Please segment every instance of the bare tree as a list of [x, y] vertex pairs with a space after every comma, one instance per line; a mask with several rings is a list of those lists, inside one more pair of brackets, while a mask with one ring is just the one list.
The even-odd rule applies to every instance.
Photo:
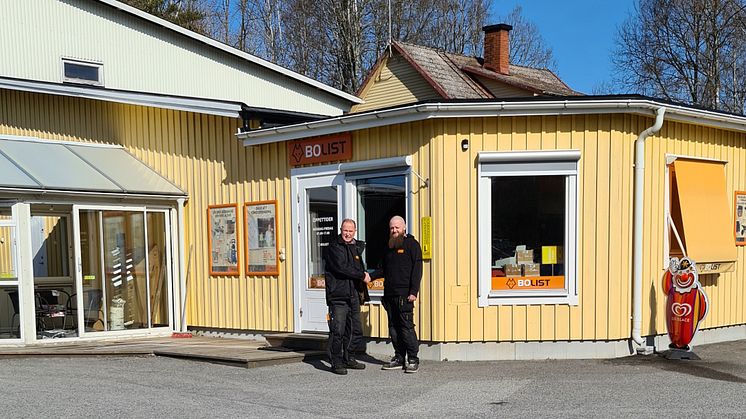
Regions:
[[164, 19], [198, 33], [203, 34], [208, 34], [208, 29], [207, 15], [200, 0], [121, 0], [121, 1], [146, 12]]
[[511, 63], [526, 66], [556, 70], [556, 64], [551, 47], [547, 46], [537, 26], [525, 18], [522, 14], [522, 10], [521, 6], [516, 6], [503, 20], [514, 27], [510, 35], [510, 59]]
[[633, 13], [619, 29], [616, 38], [616, 49], [613, 60], [618, 84], [633, 92], [665, 98], [671, 100], [739, 113], [743, 112], [746, 80], [745, 59], [746, 23], [746, 0], [638, 0]]

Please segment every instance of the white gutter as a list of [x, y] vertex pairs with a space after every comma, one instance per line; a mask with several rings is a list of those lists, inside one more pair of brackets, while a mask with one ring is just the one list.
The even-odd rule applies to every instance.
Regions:
[[186, 313], [186, 298], [187, 294], [186, 289], [186, 283], [185, 274], [186, 270], [185, 265], [185, 249], [184, 251], [185, 242], [184, 238], [185, 234], [184, 209], [185, 199], [178, 199], [177, 213], [178, 223], [178, 251], [179, 267], [178, 265], [180, 283], [179, 287], [180, 305], [180, 323], [179, 332], [187, 332]]
[[238, 118], [242, 107], [241, 103], [235, 102], [174, 96], [162, 94], [87, 87], [73, 85], [4, 78], [0, 77], [0, 88], [5, 89], [35, 93], [73, 97], [96, 100], [184, 111], [234, 118]]
[[642, 312], [642, 278], [643, 230], [644, 187], [645, 165], [645, 140], [650, 136], [656, 133], [662, 128], [666, 107], [661, 107], [656, 110], [656, 117], [654, 125], [641, 132], [635, 142], [634, 189], [633, 237], [633, 267], [632, 290], [632, 339], [639, 347], [637, 352], [647, 352], [648, 348], [644, 344], [641, 334]]
[[619, 99], [565, 100], [543, 100], [487, 102], [439, 103], [427, 103], [404, 106], [397, 108], [341, 116], [310, 122], [252, 131], [237, 134], [238, 139], [243, 140], [244, 146], [250, 146], [377, 127], [436, 118], [560, 115], [601, 114], [619, 114], [623, 113], [650, 116], [659, 108], [666, 107], [667, 120], [709, 126], [737, 131], [746, 132], [746, 117], [705, 110], [696, 109], [679, 105], [670, 105], [650, 99]]

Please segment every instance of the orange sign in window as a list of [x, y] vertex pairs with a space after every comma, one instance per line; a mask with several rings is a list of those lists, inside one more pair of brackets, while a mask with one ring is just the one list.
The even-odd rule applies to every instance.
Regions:
[[565, 276], [538, 276], [536, 277], [492, 277], [492, 290], [497, 290], [502, 291], [509, 290], [513, 291], [520, 290], [550, 290], [565, 289]]

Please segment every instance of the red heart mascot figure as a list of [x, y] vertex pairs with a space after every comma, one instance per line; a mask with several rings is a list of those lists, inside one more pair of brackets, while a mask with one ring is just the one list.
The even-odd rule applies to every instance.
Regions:
[[707, 297], [700, 285], [694, 261], [686, 257], [680, 259], [673, 257], [670, 262], [669, 267], [664, 276], [663, 283], [663, 291], [667, 294], [666, 309], [666, 322], [672, 348], [685, 350], [689, 350], [689, 345], [698, 329], [699, 324], [705, 317], [708, 311], [708, 302]]

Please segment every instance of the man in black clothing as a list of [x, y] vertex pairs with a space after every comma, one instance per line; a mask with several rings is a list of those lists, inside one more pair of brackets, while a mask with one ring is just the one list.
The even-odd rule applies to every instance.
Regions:
[[384, 291], [383, 304], [388, 316], [389, 334], [396, 353], [389, 363], [382, 365], [384, 370], [400, 369], [404, 368], [407, 373], [416, 373], [419, 367], [418, 348], [418, 340], [414, 329], [413, 318], [414, 303], [419, 291], [422, 274], [422, 253], [420, 245], [412, 235], [406, 234], [406, 225], [403, 218], [395, 215], [391, 220], [389, 225], [390, 235], [388, 247], [384, 255], [381, 268], [370, 275], [370, 279], [384, 278]]
[[356, 361], [350, 354], [351, 336], [361, 330], [360, 319], [360, 296], [358, 292], [359, 285], [369, 281], [370, 275], [365, 271], [361, 254], [364, 247], [364, 242], [356, 241], [354, 237], [356, 232], [356, 223], [349, 218], [342, 221], [340, 235], [331, 241], [325, 250], [325, 277], [326, 299], [329, 310], [329, 344], [328, 351], [333, 373], [342, 375], [347, 374], [347, 369], [364, 369], [365, 365]]

